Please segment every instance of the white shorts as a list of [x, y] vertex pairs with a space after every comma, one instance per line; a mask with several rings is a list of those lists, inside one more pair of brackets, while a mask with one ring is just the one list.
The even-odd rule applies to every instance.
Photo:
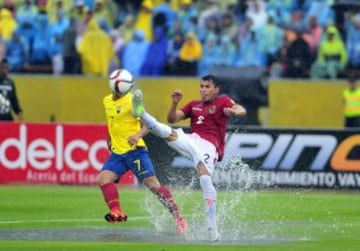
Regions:
[[214, 171], [216, 163], [218, 159], [218, 154], [216, 149], [214, 145], [210, 142], [202, 138], [196, 133], [189, 134], [185, 134], [181, 127], [175, 130], [177, 133], [177, 140], [169, 142], [167, 142], [169, 146], [178, 152], [185, 157], [193, 161], [194, 164], [195, 169], [201, 160], [207, 168], [211, 176]]

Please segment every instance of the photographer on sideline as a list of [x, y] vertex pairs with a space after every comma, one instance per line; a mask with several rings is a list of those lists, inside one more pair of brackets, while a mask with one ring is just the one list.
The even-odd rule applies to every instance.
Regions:
[[4, 57], [0, 62], [0, 121], [13, 121], [14, 119], [12, 115], [12, 110], [17, 116], [19, 121], [23, 121], [23, 112], [20, 105], [17, 97], [15, 85], [12, 79], [8, 78], [9, 68], [8, 60]]

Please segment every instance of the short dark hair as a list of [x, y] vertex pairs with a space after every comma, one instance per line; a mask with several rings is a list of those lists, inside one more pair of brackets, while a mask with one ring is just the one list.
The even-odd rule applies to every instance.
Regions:
[[219, 84], [217, 79], [214, 75], [208, 74], [210, 75], [206, 75], [202, 77], [201, 78], [202, 81], [212, 81], [214, 83], [215, 87], [219, 87]]

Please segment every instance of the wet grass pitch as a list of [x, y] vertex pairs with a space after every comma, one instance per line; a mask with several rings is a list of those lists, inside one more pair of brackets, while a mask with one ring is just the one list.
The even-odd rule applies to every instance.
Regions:
[[208, 241], [201, 191], [188, 189], [187, 190], [173, 189], [174, 197], [190, 225], [188, 233], [176, 236], [173, 219], [152, 194], [144, 188], [119, 188], [122, 207], [129, 217], [127, 223], [109, 224], [102, 219], [107, 210], [99, 189], [94, 186], [35, 186], [37, 185], [0, 186], [0, 250], [147, 250], [221, 250], [358, 250], [360, 243], [358, 236], [360, 229], [360, 202], [357, 191], [270, 190], [256, 191], [219, 191], [218, 202], [219, 227], [221, 235], [220, 242], [213, 243]]

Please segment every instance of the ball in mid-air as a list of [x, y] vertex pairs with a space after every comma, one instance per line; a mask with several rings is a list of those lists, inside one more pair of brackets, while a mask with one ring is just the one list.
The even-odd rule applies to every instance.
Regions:
[[109, 85], [112, 92], [120, 94], [125, 94], [130, 91], [134, 84], [134, 79], [132, 75], [128, 70], [124, 69], [117, 69], [112, 72], [109, 76]]

